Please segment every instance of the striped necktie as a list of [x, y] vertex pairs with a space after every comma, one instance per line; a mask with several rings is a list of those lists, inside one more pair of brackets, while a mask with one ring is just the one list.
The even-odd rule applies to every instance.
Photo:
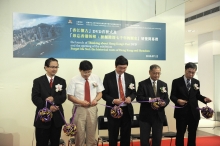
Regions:
[[157, 91], [156, 86], [156, 82], [154, 80], [153, 85], [153, 89], [156, 97]]
[[190, 79], [187, 79], [187, 88], [189, 92], [191, 86]]

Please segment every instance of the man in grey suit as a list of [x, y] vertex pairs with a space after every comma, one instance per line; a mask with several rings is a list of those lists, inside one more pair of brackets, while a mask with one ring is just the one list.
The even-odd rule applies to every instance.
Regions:
[[188, 126], [188, 142], [187, 146], [196, 146], [196, 133], [200, 118], [200, 114], [198, 109], [198, 100], [204, 103], [207, 103], [212, 101], [208, 98], [200, 94], [200, 82], [196, 79], [193, 78], [197, 69], [197, 68], [196, 64], [190, 62], [185, 65], [185, 73], [183, 76], [173, 80], [172, 85], [171, 95], [170, 98], [175, 105], [183, 108], [175, 108], [174, 115], [175, 120], [176, 118], [176, 127], [177, 131], [176, 142], [176, 146], [184, 146], [184, 135], [186, 131], [186, 127]]
[[[140, 120], [140, 136], [141, 146], [149, 146], [149, 139], [151, 131], [151, 127], [152, 129], [152, 146], [160, 146], [161, 144], [162, 135], [163, 123], [165, 119], [165, 113], [164, 109], [169, 103], [167, 84], [159, 79], [161, 73], [161, 69], [159, 65], [154, 64], [150, 66], [149, 75], [151, 76], [147, 79], [140, 82], [138, 87], [136, 100], [141, 102], [139, 103], [141, 103], [139, 114]], [[150, 101], [154, 99], [155, 98], [160, 98], [161, 100], [157, 106], [154, 106], [153, 103], [143, 102], [140, 101]]]
[[135, 80], [133, 75], [126, 73], [125, 72], [127, 68], [128, 64], [128, 60], [123, 56], [120, 56], [116, 58], [115, 63], [115, 70], [105, 75], [103, 83], [105, 89], [103, 92], [103, 98], [106, 102], [106, 105], [111, 106], [120, 105], [123, 111], [123, 116], [120, 118], [113, 118], [110, 114], [110, 108], [106, 107], [105, 112], [105, 116], [107, 116], [108, 122], [109, 146], [117, 146], [117, 141], [119, 133], [119, 129], [120, 131], [120, 145], [123, 146], [130, 146], [131, 123], [131, 121], [133, 118], [133, 113], [134, 113], [132, 104], [130, 103], [136, 98]]

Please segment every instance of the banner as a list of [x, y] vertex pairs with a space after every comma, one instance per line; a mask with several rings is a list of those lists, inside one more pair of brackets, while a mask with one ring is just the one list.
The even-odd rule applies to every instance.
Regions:
[[127, 59], [136, 60], [166, 60], [166, 24], [164, 23], [141, 22], [117, 20], [95, 19], [88, 18], [66, 17], [61, 16], [41, 15], [33, 14], [13, 13], [13, 58], [46, 58], [50, 57], [59, 58], [88, 59], [114, 59], [120, 55], [124, 55]]

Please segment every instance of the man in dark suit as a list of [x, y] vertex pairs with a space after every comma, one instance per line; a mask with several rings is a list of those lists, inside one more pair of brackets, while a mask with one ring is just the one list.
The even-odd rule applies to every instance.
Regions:
[[[159, 79], [161, 73], [161, 69], [159, 65], [154, 64], [150, 66], [149, 75], [151, 76], [147, 79], [140, 82], [138, 87], [136, 100], [141, 103], [139, 115], [140, 119], [140, 136], [141, 146], [149, 146], [149, 139], [151, 131], [151, 127], [152, 129], [152, 146], [160, 146], [161, 144], [162, 135], [163, 123], [165, 119], [165, 113], [164, 109], [169, 103], [167, 84]], [[150, 101], [155, 99], [153, 98], [160, 98], [159, 102], [157, 106], [154, 106], [153, 103], [145, 102], [141, 102], [142, 101]]]
[[[40, 76], [42, 77], [37, 78], [33, 81], [32, 96], [32, 101], [36, 107], [35, 119], [34, 122], [35, 130], [36, 142], [36, 146], [48, 146], [48, 143], [50, 139], [51, 145], [52, 146], [59, 146], [59, 142], [61, 134], [61, 129], [63, 124], [64, 126], [64, 121], [58, 110], [60, 110], [63, 115], [64, 115], [63, 110], [62, 103], [64, 103], [66, 99], [66, 84], [65, 80], [55, 75], [56, 74], [59, 67], [58, 62], [55, 58], [50, 58], [45, 61], [45, 65], [44, 68], [46, 71], [46, 75]], [[51, 102], [47, 104], [47, 108], [53, 113], [53, 116], [50, 122], [42, 122], [39, 118], [38, 114], [39, 110], [40, 110], [45, 107], [47, 101]], [[56, 106], [49, 104], [53, 102]]]
[[176, 118], [176, 127], [177, 131], [176, 142], [176, 146], [184, 146], [184, 133], [185, 135], [187, 124], [188, 126], [188, 142], [187, 146], [196, 146], [196, 133], [198, 125], [200, 118], [200, 114], [198, 109], [198, 100], [199, 100], [204, 103], [207, 103], [212, 101], [208, 98], [201, 95], [199, 87], [200, 87], [200, 82], [196, 79], [193, 78], [196, 72], [197, 68], [196, 64], [190, 62], [185, 65], [185, 74], [181, 77], [173, 80], [172, 85], [171, 95], [170, 98], [175, 104], [177, 106], [183, 108], [175, 108], [174, 115], [175, 120]]
[[133, 107], [131, 103], [135, 98], [136, 96], [135, 81], [134, 76], [124, 72], [126, 71], [128, 65], [128, 61], [124, 56], [120, 56], [116, 58], [115, 63], [115, 71], [109, 73], [105, 75], [103, 83], [105, 89], [103, 92], [103, 98], [106, 102], [106, 105], [111, 106], [120, 105], [123, 111], [123, 116], [120, 118], [113, 118], [110, 114], [110, 108], [106, 107], [105, 112], [105, 116], [107, 116], [108, 122], [109, 146], [117, 146], [117, 141], [119, 133], [119, 128], [120, 130], [120, 145], [123, 146], [130, 146], [131, 121], [133, 118]]

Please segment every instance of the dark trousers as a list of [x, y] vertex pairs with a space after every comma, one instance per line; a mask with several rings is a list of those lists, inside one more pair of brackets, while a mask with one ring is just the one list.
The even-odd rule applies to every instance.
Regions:
[[154, 115], [150, 117], [149, 118], [147, 122], [142, 121], [138, 122], [140, 123], [140, 138], [141, 146], [150, 146], [149, 141], [151, 130], [152, 127], [152, 146], [160, 146], [161, 144], [162, 135], [163, 123], [158, 116], [159, 115]]
[[176, 146], [184, 146], [184, 133], [185, 135], [187, 124], [188, 126], [188, 141], [187, 146], [196, 146], [196, 133], [199, 121], [200, 120], [195, 120], [190, 110], [186, 113], [188, 113], [187, 116], [180, 117], [176, 118], [176, 127], [177, 131], [176, 140]]
[[117, 119], [118, 118], [108, 117], [108, 126], [109, 142], [109, 146], [117, 146], [119, 131], [120, 128], [120, 146], [130, 146], [130, 142], [131, 126], [131, 120], [130, 115], [129, 115], [127, 106], [125, 107], [121, 107], [123, 111], [123, 115], [122, 117]]
[[50, 146], [59, 146], [60, 137], [61, 135], [61, 131], [62, 127], [58, 127], [58, 128], [54, 126], [54, 124], [52, 121], [51, 127], [48, 129], [39, 128], [35, 128], [36, 144], [36, 146], [48, 146], [49, 139], [51, 144]]

